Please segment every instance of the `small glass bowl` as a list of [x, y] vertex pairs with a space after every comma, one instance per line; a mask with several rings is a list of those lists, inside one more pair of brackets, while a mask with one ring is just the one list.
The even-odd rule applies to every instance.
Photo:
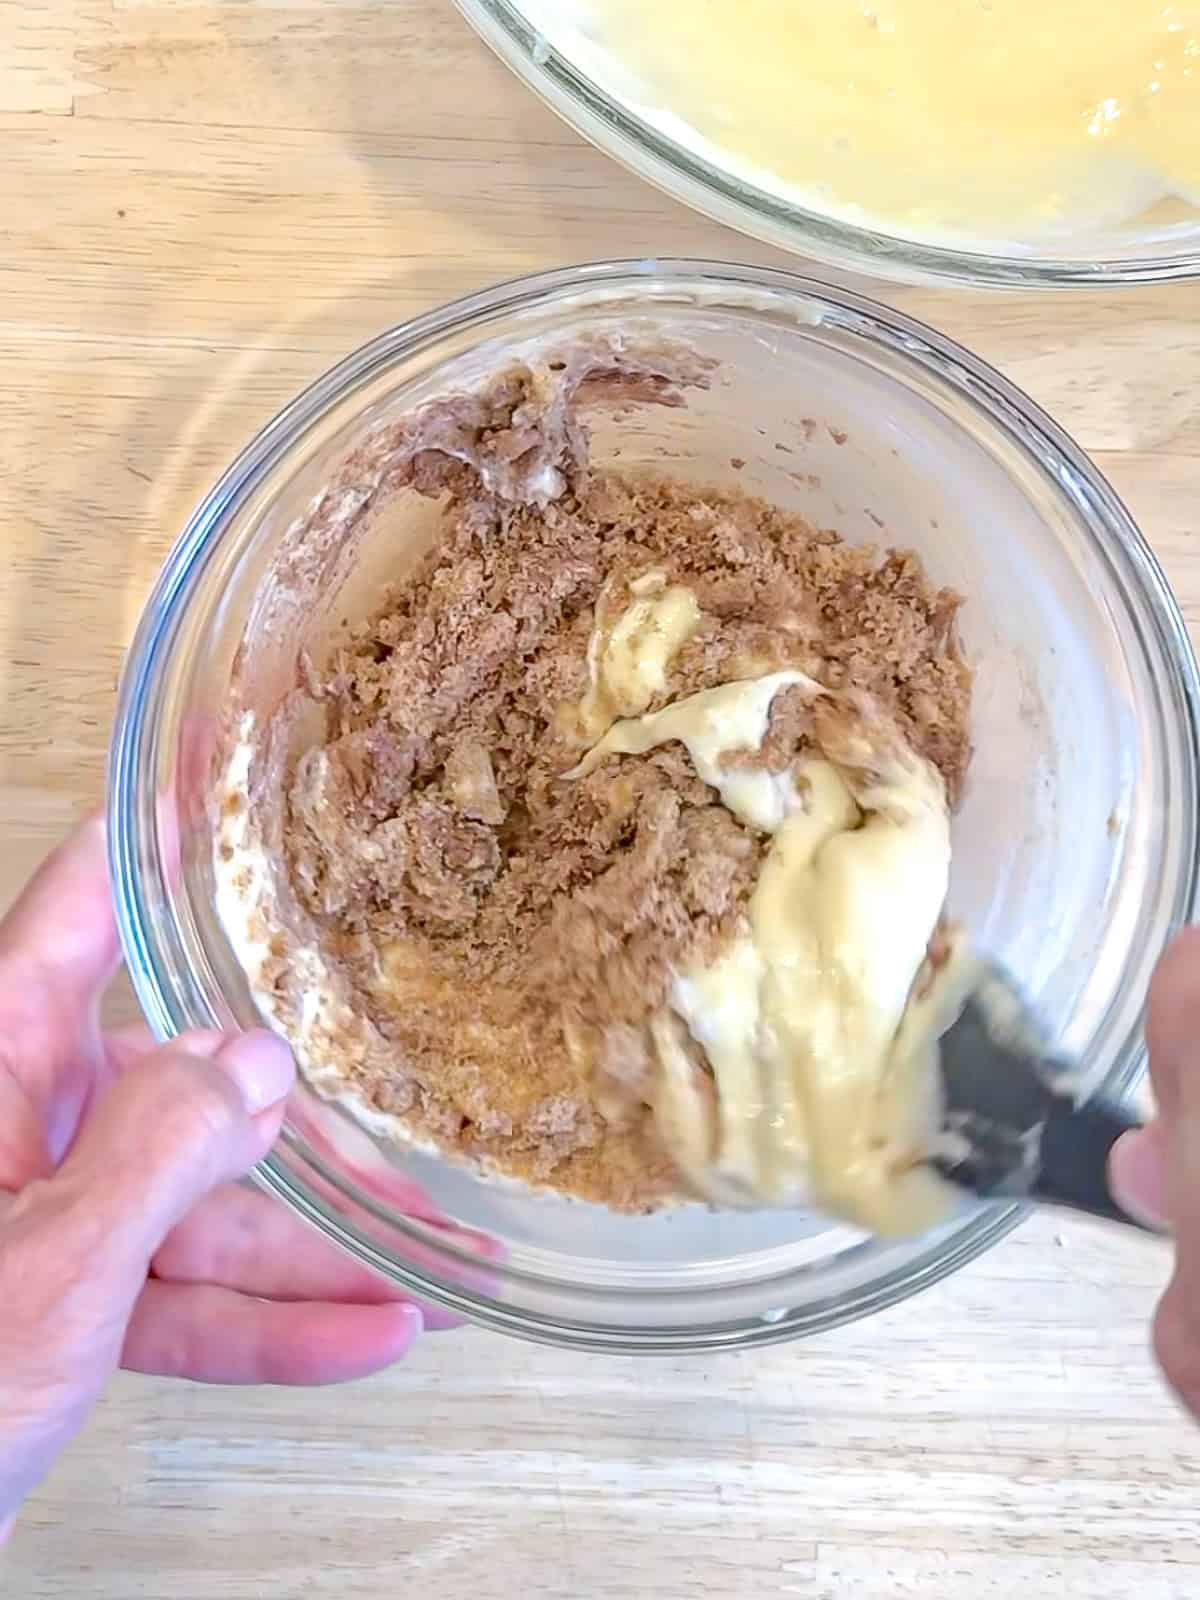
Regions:
[[667, 109], [647, 105], [629, 65], [595, 44], [577, 24], [577, 7], [560, 5], [560, 0], [455, 0], [468, 21], [520, 78], [582, 135], [642, 177], [693, 208], [748, 235], [834, 267], [894, 281], [1022, 288], [1107, 286], [1194, 279], [1200, 275], [1200, 207], [1181, 201], [1163, 201], [1121, 222], [1083, 230], [1048, 241], [1014, 239], [1005, 243], [875, 227], [806, 206], [698, 135]]
[[[934, 579], [965, 594], [961, 633], [975, 673], [975, 757], [955, 827], [951, 908], [983, 949], [1007, 963], [1033, 996], [1060, 1044], [1084, 1063], [1090, 1083], [1123, 1097], [1141, 1074], [1141, 1005], [1158, 951], [1197, 906], [1198, 667], [1159, 565], [1109, 486], [1056, 425], [992, 369], [919, 323], [862, 298], [783, 271], [684, 260], [573, 267], [498, 286], [388, 331], [318, 380], [250, 444], [193, 515], [151, 595], [126, 664], [110, 761], [111, 865], [125, 956], [143, 1009], [157, 1034], [257, 1022], [249, 987], [214, 911], [212, 791], [235, 654], [253, 703], [265, 715], [293, 685], [299, 645], [317, 646], [342, 613], [362, 610], [361, 580], [402, 560], [407, 530], [428, 529], [430, 503], [396, 500], [310, 616], [298, 616], [283, 645], [264, 646], [248, 619], [276, 600], [269, 565], [280, 539], [368, 431], [431, 397], [468, 388], [521, 352], [600, 332], [678, 339], [717, 362], [712, 385], [680, 408], [591, 415], [594, 458], [628, 467], [653, 466], [699, 482], [738, 483], [856, 541], [916, 547]], [[284, 1134], [257, 1179], [335, 1242], [417, 1295], [494, 1328], [562, 1344], [641, 1351], [728, 1347], [794, 1337], [876, 1311], [936, 1281], [1000, 1239], [1020, 1217], [1020, 1207], [969, 1208], [924, 1238], [886, 1243], [801, 1212], [715, 1213], [696, 1205], [636, 1218], [480, 1177], [453, 1162], [376, 1138], [304, 1083], [292, 1094]]]

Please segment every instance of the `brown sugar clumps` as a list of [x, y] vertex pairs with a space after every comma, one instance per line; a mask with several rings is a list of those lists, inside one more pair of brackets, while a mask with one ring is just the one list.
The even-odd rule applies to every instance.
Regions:
[[[676, 1178], [654, 1132], [643, 1024], [664, 1001], [674, 970], [715, 950], [739, 925], [769, 842], [731, 817], [676, 743], [568, 778], [581, 753], [570, 713], [588, 690], [588, 647], [599, 597], [653, 569], [696, 595], [701, 625], [676, 651], [652, 710], [684, 694], [787, 667], [871, 698], [958, 793], [968, 761], [969, 678], [955, 641], [956, 594], [931, 587], [912, 553], [846, 546], [836, 534], [735, 490], [702, 490], [660, 477], [601, 472], [560, 457], [563, 491], [543, 504], [487, 490], [478, 471], [428, 452], [407, 485], [446, 499], [445, 535], [422, 568], [385, 600], [305, 686], [325, 715], [325, 736], [298, 761], [290, 778], [283, 834], [290, 890], [317, 932], [322, 958], [352, 999], [355, 1021], [333, 1066], [369, 1107], [400, 1116], [413, 1133], [496, 1170], [624, 1209], [649, 1209], [673, 1195]], [[812, 697], [781, 691], [759, 759], [783, 768], [811, 737]], [[513, 416], [528, 398], [511, 381], [501, 400]], [[507, 460], [494, 413], [488, 424], [493, 457]], [[273, 975], [283, 1013], [290, 1003], [283, 962]]]

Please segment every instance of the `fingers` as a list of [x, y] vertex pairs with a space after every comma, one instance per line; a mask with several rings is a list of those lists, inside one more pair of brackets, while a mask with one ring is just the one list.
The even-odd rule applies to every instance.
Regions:
[[296, 1302], [288, 1304], [254, 1300], [230, 1290], [209, 1285], [164, 1283], [153, 1279], [144, 1286], [129, 1323], [122, 1358], [124, 1367], [150, 1375], [180, 1377], [210, 1383], [309, 1385], [342, 1382], [362, 1377], [391, 1365], [407, 1353], [422, 1330], [421, 1312], [409, 1304], [353, 1305]]
[[[273, 1198], [243, 1185], [227, 1184], [208, 1196], [172, 1231], [154, 1258], [154, 1269], [160, 1277], [181, 1282], [206, 1282], [277, 1300], [323, 1300], [368, 1304], [413, 1299], [388, 1279], [355, 1262]], [[442, 1222], [429, 1197], [409, 1178], [386, 1163], [368, 1175], [323, 1140], [319, 1123], [301, 1127], [306, 1139], [330, 1152], [349, 1175], [369, 1185], [374, 1196], [410, 1216]], [[138, 1026], [105, 1035], [112, 1073], [128, 1073], [155, 1045], [146, 1028]], [[447, 1239], [474, 1256], [495, 1260], [499, 1250], [484, 1236], [445, 1225]], [[461, 1316], [420, 1301], [427, 1332], [461, 1326]], [[462, 1279], [482, 1285], [482, 1276], [463, 1270]]]
[[[211, 1193], [172, 1231], [152, 1261], [157, 1277], [176, 1283], [206, 1283], [277, 1301], [323, 1301], [367, 1305], [395, 1303], [405, 1298], [397, 1285], [354, 1261], [269, 1196], [239, 1185], [227, 1185]], [[460, 1325], [458, 1319], [438, 1309], [422, 1307], [426, 1330]]]
[[[91, 818], [46, 859], [0, 925], [0, 1071], [18, 1084], [40, 1126], [45, 1159], [22, 1172], [14, 1171], [11, 1157], [3, 1159], [0, 1183], [14, 1187], [34, 1176], [43, 1164], [55, 1165], [71, 1142], [90, 1095], [96, 1071], [102, 1065], [97, 1017], [99, 998], [119, 962], [119, 945], [109, 896], [104, 829], [99, 818]], [[23, 1134], [22, 1142], [26, 1149], [36, 1149]], [[6, 1144], [16, 1147], [15, 1134]]]
[[15, 1192], [34, 1180], [49, 1175], [53, 1168], [40, 1107], [35, 1103], [26, 1087], [6, 1065], [0, 1055], [0, 1191]]
[[76, 1216], [90, 1222], [100, 1258], [136, 1292], [152, 1254], [172, 1227], [213, 1187], [245, 1172], [264, 1155], [278, 1132], [284, 1100], [295, 1077], [288, 1047], [273, 1034], [261, 1031], [230, 1038], [216, 1033], [192, 1032], [150, 1055], [122, 1076], [94, 1108], [72, 1150], [46, 1189], [53, 1192], [60, 1209], [74, 1198]]
[[102, 1039], [107, 1059], [108, 1077], [114, 1078], [128, 1071], [160, 1047], [161, 1043], [145, 1023], [134, 1023], [120, 1028], [107, 1030]]
[[0, 1518], [9, 1513], [44, 1473], [62, 1446], [78, 1429], [118, 1362], [132, 1312], [145, 1286], [150, 1257], [167, 1232], [206, 1191], [258, 1160], [275, 1137], [293, 1072], [290, 1051], [271, 1035], [225, 1036], [200, 1032], [148, 1056], [100, 1099], [57, 1173], [25, 1184], [0, 1215], [0, 1469]]
[[0, 996], [34, 1018], [42, 1007], [53, 1017], [76, 1011], [94, 999], [109, 982], [119, 964], [120, 950], [109, 890], [104, 819], [95, 815], [83, 823], [42, 864], [0, 925]]

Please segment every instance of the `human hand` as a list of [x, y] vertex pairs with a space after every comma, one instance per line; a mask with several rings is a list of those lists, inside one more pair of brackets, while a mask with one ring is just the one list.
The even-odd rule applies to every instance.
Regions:
[[322, 1383], [359, 1377], [404, 1355], [424, 1325], [420, 1308], [400, 1300], [388, 1284], [341, 1255], [268, 1197], [234, 1184], [271, 1147], [295, 1072], [287, 1046], [267, 1031], [234, 1036], [194, 1031], [161, 1048], [140, 1028], [104, 1035], [99, 1026], [99, 1001], [120, 960], [109, 892], [103, 826], [86, 822], [42, 867], [0, 927], [0, 1543], [11, 1528], [14, 1511], [82, 1423], [118, 1364], [137, 1371], [224, 1383]]
[[1175, 1272], [1155, 1316], [1153, 1338], [1155, 1354], [1170, 1384], [1190, 1411], [1200, 1419], [1200, 927], [1180, 933], [1159, 962], [1148, 997], [1146, 1029], [1150, 1071], [1158, 1106], [1157, 1119], [1145, 1128], [1123, 1136], [1110, 1156], [1110, 1180], [1115, 1198], [1130, 1213], [1149, 1222], [1170, 1225], [1175, 1238]]

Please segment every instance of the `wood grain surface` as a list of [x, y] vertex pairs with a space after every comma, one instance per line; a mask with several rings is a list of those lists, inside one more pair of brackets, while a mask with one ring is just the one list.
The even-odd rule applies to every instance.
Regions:
[[[435, 1593], [448, 1600], [796, 1596], [804, 1600], [1179, 1599], [1200, 1594], [1200, 1436], [1176, 1413], [1149, 1361], [1146, 1323], [1170, 1264], [1165, 1248], [1082, 1224], [1040, 1220], [952, 1282], [878, 1319], [805, 1344], [750, 1355], [643, 1363], [538, 1350], [471, 1331], [428, 1339], [403, 1369], [343, 1391], [238, 1393], [123, 1379], [31, 1505], [0, 1568], [0, 1590], [16, 1600], [230, 1600], [299, 1595], [341, 1600]], [[101, 789], [106, 740], [122, 653], [155, 570], [194, 502], [249, 434], [334, 359], [387, 324], [500, 276], [585, 258], [655, 251], [775, 260], [773, 253], [691, 215], [583, 144], [504, 72], [444, 0], [0, 0], [0, 529], [6, 556], [0, 592], [0, 900]], [[888, 297], [972, 346], [1050, 409], [1107, 471], [1162, 557], [1194, 629], [1200, 618], [1200, 287], [1033, 298], [885, 290]]]

